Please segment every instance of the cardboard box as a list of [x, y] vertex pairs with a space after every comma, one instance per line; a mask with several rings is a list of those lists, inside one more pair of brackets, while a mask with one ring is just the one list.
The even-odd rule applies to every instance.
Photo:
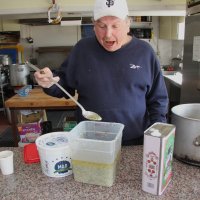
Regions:
[[35, 122], [35, 123], [19, 124], [18, 125], [18, 130], [20, 137], [20, 141], [23, 143], [31, 143], [35, 142], [36, 139], [41, 135], [42, 131], [41, 127], [40, 122]]
[[171, 180], [172, 176], [172, 163], [174, 146], [175, 132], [175, 126], [171, 124], [161, 123], [155, 123], [149, 128], [145, 131], [144, 136], [143, 162], [142, 185], [142, 189], [146, 192], [156, 195], [161, 195], [164, 191]]
[[21, 123], [30, 123], [42, 121], [47, 121], [46, 112], [45, 110], [23, 110], [19, 112], [18, 117], [18, 122]]
[[18, 117], [18, 123], [19, 121], [17, 128], [18, 128], [18, 132], [20, 136], [20, 142], [25, 143], [31, 143], [35, 142], [36, 138], [40, 136], [42, 132], [42, 129], [41, 122], [46, 121], [47, 121], [46, 112], [45, 110], [23, 110], [19, 112]]

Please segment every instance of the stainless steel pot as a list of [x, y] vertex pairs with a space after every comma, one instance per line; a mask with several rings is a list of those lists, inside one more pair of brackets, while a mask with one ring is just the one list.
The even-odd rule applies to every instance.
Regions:
[[172, 108], [172, 122], [176, 127], [175, 143], [174, 148], [174, 156], [178, 159], [189, 164], [200, 166], [200, 104], [196, 103], [192, 103], [194, 104], [184, 104], [178, 105]]
[[172, 58], [171, 63], [171, 64], [174, 68], [175, 71], [180, 71], [181, 69], [182, 59], [180, 58]]
[[29, 74], [30, 76], [30, 71], [29, 67], [25, 64], [13, 64], [9, 66], [10, 82], [11, 86], [23, 86], [28, 84]]
[[5, 66], [7, 66], [11, 65], [12, 61], [11, 63], [11, 58], [7, 55], [0, 55], [0, 63], [4, 65]]

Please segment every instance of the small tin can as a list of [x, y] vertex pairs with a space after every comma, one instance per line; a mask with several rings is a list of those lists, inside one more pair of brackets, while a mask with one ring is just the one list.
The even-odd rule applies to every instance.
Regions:
[[143, 162], [142, 185], [142, 190], [149, 193], [156, 195], [161, 195], [164, 191], [168, 185], [172, 178], [172, 164], [174, 147], [175, 133], [175, 126], [171, 124], [163, 123], [155, 123], [144, 132], [144, 141], [143, 158]]

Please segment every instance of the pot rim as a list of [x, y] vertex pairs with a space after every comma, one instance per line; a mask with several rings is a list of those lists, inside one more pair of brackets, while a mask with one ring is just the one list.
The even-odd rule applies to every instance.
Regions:
[[[200, 103], [188, 103], [184, 104], [180, 104], [171, 108], [172, 114], [173, 114], [181, 118], [187, 119], [195, 121], [200, 122], [200, 115], [199, 118], [197, 118], [189, 116], [185, 116], [181, 115], [183, 113], [182, 110], [186, 108], [188, 109], [195, 106], [199, 107], [199, 113], [200, 111]], [[197, 110], [196, 108], [195, 110]], [[180, 113], [181, 111], [181, 114]]]

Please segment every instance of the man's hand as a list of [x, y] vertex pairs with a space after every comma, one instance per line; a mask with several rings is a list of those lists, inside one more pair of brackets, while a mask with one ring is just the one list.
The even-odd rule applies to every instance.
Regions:
[[51, 70], [47, 67], [44, 68], [39, 71], [36, 71], [34, 74], [35, 79], [39, 85], [43, 87], [44, 88], [50, 88], [54, 83], [50, 80], [55, 79], [53, 80], [57, 82], [61, 79], [58, 76], [54, 77], [53, 76], [53, 72], [52, 74]]

